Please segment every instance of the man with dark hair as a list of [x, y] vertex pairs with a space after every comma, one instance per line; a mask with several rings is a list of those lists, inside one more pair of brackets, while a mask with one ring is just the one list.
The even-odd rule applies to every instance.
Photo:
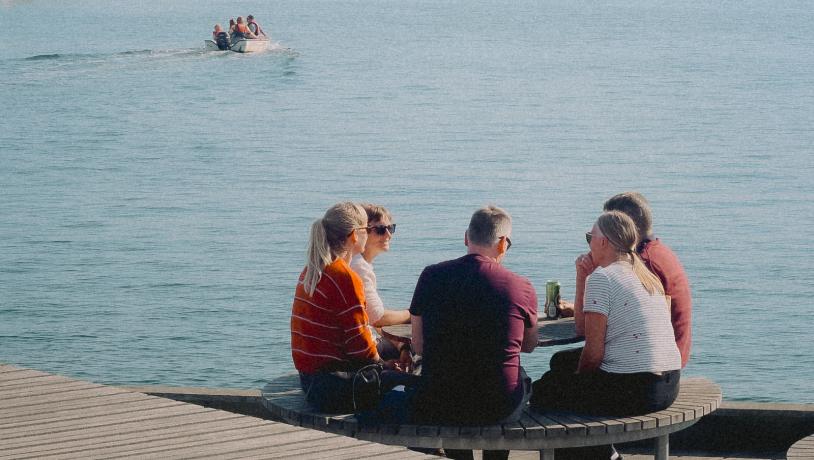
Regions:
[[[530, 380], [520, 364], [520, 352], [531, 352], [537, 344], [537, 299], [535, 290], [529, 281], [503, 267], [501, 263], [511, 245], [511, 217], [504, 210], [490, 205], [474, 212], [464, 239], [468, 254], [460, 258], [426, 267], [419, 278], [411, 303], [412, 341], [413, 352], [422, 355], [423, 363], [421, 379], [412, 398], [412, 419], [417, 423], [478, 425], [518, 420], [530, 396]], [[485, 451], [484, 459], [507, 458], [509, 451]], [[446, 454], [452, 458], [471, 458], [471, 451], [448, 450]]]

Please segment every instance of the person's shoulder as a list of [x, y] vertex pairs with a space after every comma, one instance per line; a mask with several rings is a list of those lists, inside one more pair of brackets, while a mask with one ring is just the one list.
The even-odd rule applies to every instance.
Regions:
[[669, 246], [659, 239], [654, 239], [647, 243], [640, 255], [644, 260], [652, 265], [660, 266], [667, 265], [673, 265], [681, 267], [681, 262], [677, 255]]
[[337, 277], [341, 278], [346, 277], [357, 276], [348, 263], [344, 259], [338, 258], [324, 268], [323, 272], [333, 277]]
[[606, 281], [617, 276], [621, 271], [619, 264], [611, 264], [604, 267], [600, 266], [595, 269], [589, 276], [594, 282], [601, 281]]
[[368, 263], [361, 254], [356, 254], [352, 259], [350, 265], [351, 268], [356, 271], [366, 271], [371, 269], [371, 264]]
[[452, 270], [461, 265], [465, 260], [466, 256], [458, 258], [444, 261], [429, 265], [424, 268], [424, 272], [442, 272]]

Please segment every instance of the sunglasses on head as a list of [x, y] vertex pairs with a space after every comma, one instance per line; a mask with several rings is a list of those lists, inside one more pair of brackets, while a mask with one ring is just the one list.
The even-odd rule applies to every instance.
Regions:
[[373, 230], [376, 234], [381, 235], [385, 235], [388, 230], [391, 235], [395, 233], [396, 229], [396, 224], [391, 224], [389, 225], [378, 225], [366, 227], [370, 230]]

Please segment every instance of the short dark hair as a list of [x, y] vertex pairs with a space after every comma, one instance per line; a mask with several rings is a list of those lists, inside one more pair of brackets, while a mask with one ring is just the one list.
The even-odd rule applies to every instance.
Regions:
[[253, 15], [249, 15], [248, 14], [247, 19], [250, 20], [254, 19]]
[[629, 191], [615, 195], [607, 200], [604, 204], [604, 211], [620, 211], [626, 214], [632, 219], [636, 226], [639, 237], [639, 241], [652, 235], [652, 212], [649, 203], [641, 193], [633, 191]]

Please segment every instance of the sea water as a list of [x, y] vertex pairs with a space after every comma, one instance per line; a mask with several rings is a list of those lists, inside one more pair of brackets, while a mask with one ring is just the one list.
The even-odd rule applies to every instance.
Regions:
[[[693, 286], [693, 355], [684, 375], [705, 375], [720, 383], [729, 400], [814, 402], [814, 340], [812, 336], [814, 185], [814, 12], [808, 2], [710, 1], [658, 4], [648, 1], [446, 1], [330, 0], [133, 2], [129, 0], [0, 0], [0, 353], [1, 361], [111, 384], [156, 384], [254, 388], [291, 368], [288, 325], [294, 286], [302, 268], [309, 224], [334, 202], [348, 199], [380, 203], [390, 208], [399, 227], [390, 251], [375, 260], [381, 296], [389, 307], [406, 308], [423, 266], [464, 254], [463, 234], [473, 209], [490, 202], [505, 207], [514, 217], [513, 246], [504, 263], [532, 280], [541, 296], [547, 279], [560, 279], [564, 297], [574, 296], [574, 259], [587, 249], [584, 238], [607, 197], [624, 190], [639, 190], [652, 201], [656, 234], [679, 254]], [[253, 13], [278, 46], [256, 55], [203, 51], [214, 23]], [[555, 347], [522, 356], [530, 375], [539, 377]]]

